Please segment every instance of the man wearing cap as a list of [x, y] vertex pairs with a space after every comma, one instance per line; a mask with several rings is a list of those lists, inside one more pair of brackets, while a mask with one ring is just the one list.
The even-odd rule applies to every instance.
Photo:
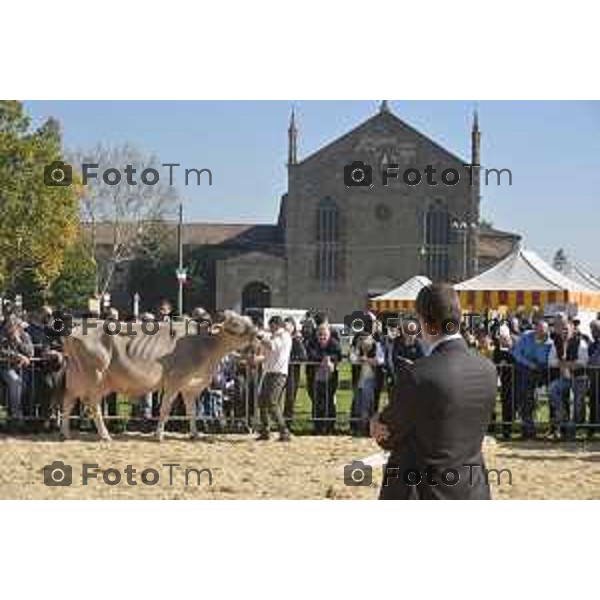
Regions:
[[63, 336], [49, 336], [48, 331], [53, 318], [53, 309], [49, 306], [42, 306], [36, 314], [27, 328], [27, 332], [34, 346], [35, 356], [41, 360], [38, 367], [33, 372], [33, 387], [35, 391], [34, 401], [39, 407], [39, 416], [44, 428], [50, 428], [52, 414], [60, 404], [63, 388], [66, 367], [66, 363], [63, 352]]
[[23, 369], [29, 366], [30, 360], [34, 354], [34, 349], [30, 336], [24, 331], [21, 320], [14, 314], [7, 317], [0, 335], [0, 377], [7, 389], [9, 414], [12, 422], [18, 426], [22, 425], [23, 413], [23, 394], [26, 375]]
[[280, 402], [286, 383], [289, 366], [289, 362], [292, 345], [292, 339], [285, 327], [283, 319], [279, 316], [273, 316], [269, 321], [269, 332], [262, 333], [260, 342], [265, 352], [265, 356], [263, 364], [263, 377], [259, 394], [259, 400], [260, 431], [257, 441], [267, 441], [270, 436], [270, 418], [275, 421], [280, 433], [280, 441], [289, 441], [290, 434], [282, 414]]

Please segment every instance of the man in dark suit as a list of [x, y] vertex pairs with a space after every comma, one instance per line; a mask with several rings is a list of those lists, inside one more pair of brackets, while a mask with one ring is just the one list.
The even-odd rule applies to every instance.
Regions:
[[379, 445], [391, 452], [384, 474], [380, 499], [490, 499], [490, 494], [481, 447], [491, 416], [496, 394], [497, 375], [493, 362], [469, 351], [460, 333], [461, 310], [458, 296], [451, 286], [444, 284], [435, 284], [425, 288], [419, 293], [416, 303], [416, 310], [421, 327], [421, 338], [426, 350], [425, 356], [402, 368], [398, 374], [394, 394], [389, 404], [372, 422], [371, 432]]

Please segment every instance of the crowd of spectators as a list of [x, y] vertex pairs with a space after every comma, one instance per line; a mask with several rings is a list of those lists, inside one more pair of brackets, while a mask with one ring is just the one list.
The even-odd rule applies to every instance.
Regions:
[[[426, 353], [418, 335], [409, 335], [403, 327], [385, 327], [382, 321], [374, 320], [371, 327], [351, 335], [330, 324], [324, 314], [308, 314], [299, 325], [291, 318], [274, 318], [266, 326], [260, 340], [240, 352], [224, 357], [209, 387], [198, 400], [198, 418], [221, 425], [228, 422], [247, 432], [253, 423], [258, 426], [259, 438], [268, 438], [271, 420], [275, 422], [283, 440], [287, 439], [295, 421], [298, 392], [303, 382], [311, 408], [310, 418], [314, 433], [322, 435], [334, 434], [338, 425], [338, 401], [341, 363], [346, 360], [350, 363], [350, 432], [356, 436], [368, 436], [369, 420], [379, 411], [382, 398], [392, 395], [398, 373]], [[462, 323], [462, 334], [468, 346], [496, 363], [498, 374], [498, 409], [492, 416], [491, 431], [508, 439], [517, 431], [525, 439], [538, 436], [540, 420], [549, 423], [547, 434], [553, 438], [573, 439], [579, 430], [591, 437], [600, 430], [600, 320], [591, 322], [590, 337], [581, 332], [578, 321], [560, 314], [549, 321], [536, 317], [513, 317], [506, 320], [492, 319], [482, 324]], [[27, 421], [34, 421], [38, 427], [49, 428], [56, 419], [64, 384], [65, 358], [62, 351], [62, 337], [47, 336], [47, 327], [53, 313], [49, 306], [30, 315], [7, 313], [0, 327], [0, 380], [10, 428], [20, 430]], [[149, 393], [131, 403], [132, 425], [150, 431], [158, 414], [159, 393]], [[164, 300], [155, 314], [144, 313], [140, 319], [165, 321], [171, 318], [172, 306]], [[118, 415], [117, 397], [113, 393], [104, 399], [104, 414], [114, 418]], [[119, 313], [109, 308], [102, 316], [119, 320]], [[174, 414], [183, 414], [183, 406], [174, 405]]]

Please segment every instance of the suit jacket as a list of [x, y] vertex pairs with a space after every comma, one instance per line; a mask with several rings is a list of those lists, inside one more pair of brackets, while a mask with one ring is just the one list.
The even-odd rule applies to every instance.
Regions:
[[431, 355], [417, 360], [414, 364], [403, 368], [397, 375], [397, 381], [391, 403], [380, 413], [380, 420], [388, 426], [391, 434], [384, 446], [391, 451], [380, 495], [381, 499], [489, 499], [490, 495], [481, 448], [482, 442], [491, 417], [496, 395], [497, 377], [495, 366], [490, 360], [469, 351], [465, 342], [461, 338], [444, 342], [437, 346]]

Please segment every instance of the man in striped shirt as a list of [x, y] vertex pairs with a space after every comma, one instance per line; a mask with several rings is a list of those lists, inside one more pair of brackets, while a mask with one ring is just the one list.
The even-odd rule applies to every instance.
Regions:
[[261, 344], [265, 352], [265, 357], [263, 363], [263, 378], [259, 395], [260, 432], [257, 440], [262, 441], [268, 440], [270, 436], [270, 417], [276, 424], [280, 433], [280, 441], [289, 441], [290, 435], [282, 415], [280, 402], [286, 383], [289, 365], [290, 354], [292, 346], [292, 338], [284, 326], [284, 320], [279, 316], [273, 316], [269, 321], [269, 333], [262, 334]]

